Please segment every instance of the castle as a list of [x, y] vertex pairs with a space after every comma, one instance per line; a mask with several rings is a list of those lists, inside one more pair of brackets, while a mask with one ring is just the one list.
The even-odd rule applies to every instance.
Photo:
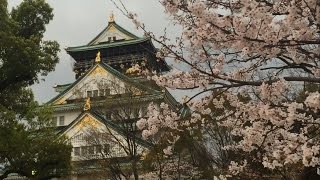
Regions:
[[66, 137], [73, 147], [72, 154], [72, 163], [74, 168], [73, 172], [72, 179], [88, 179], [89, 176], [99, 174], [98, 172], [111, 174], [126, 166], [137, 170], [138, 166], [138, 162], [152, 145], [150, 142], [146, 141], [141, 138], [141, 132], [136, 128], [135, 123], [138, 119], [146, 116], [147, 112], [147, 108], [150, 103], [161, 104], [159, 103], [164, 102], [177, 109], [179, 105], [167, 90], [158, 86], [153, 82], [147, 79], [141, 75], [141, 71], [147, 70], [162, 73], [167, 73], [170, 69], [164, 60], [157, 60], [155, 55], [157, 51], [149, 37], [138, 37], [124, 29], [116, 23], [113, 14], [109, 19], [107, 27], [86, 45], [66, 48], [67, 53], [75, 60], [74, 69], [76, 79], [72, 84], [56, 85], [54, 90], [60, 94], [46, 103], [53, 107], [54, 115], [54, 122], [58, 134]]

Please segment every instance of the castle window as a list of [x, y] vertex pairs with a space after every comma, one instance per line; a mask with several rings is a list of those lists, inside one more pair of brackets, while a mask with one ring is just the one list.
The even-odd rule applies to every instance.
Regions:
[[81, 146], [81, 155], [84, 156], [88, 154], [88, 147], [87, 146], [83, 146], [82, 148]]
[[59, 126], [64, 126], [65, 124], [65, 117], [64, 116], [60, 116], [59, 119]]
[[104, 89], [100, 89], [99, 91], [99, 95], [100, 97], [104, 96]]
[[74, 154], [74, 156], [80, 156], [80, 147], [75, 147], [73, 148]]
[[94, 146], [88, 146], [88, 154], [91, 155], [95, 154], [95, 150]]
[[113, 36], [113, 41], [116, 41], [116, 36]]
[[[83, 156], [85, 157], [91, 155], [97, 155], [101, 153], [103, 153], [102, 150], [102, 145], [97, 145], [93, 146], [85, 146], [77, 147], [73, 147], [73, 155], [76, 156]], [[110, 145], [106, 144], [103, 149], [104, 153], [109, 153], [110, 149]]]
[[98, 90], [93, 90], [93, 97], [98, 97]]
[[108, 37], [108, 42], [111, 42], [112, 38], [110, 37]]
[[52, 122], [53, 126], [57, 126], [57, 117], [53, 117]]
[[104, 153], [109, 154], [111, 149], [111, 145], [109, 144], [104, 144]]
[[111, 95], [110, 94], [110, 89], [100, 89], [99, 92], [99, 96], [102, 96], [100, 97], [105, 96]]
[[79, 134], [78, 134], [74, 136], [73, 135], [72, 142], [76, 143], [83, 142], [85, 139], [84, 135], [81, 133]]
[[87, 91], [87, 97], [92, 97], [92, 91]]
[[100, 154], [102, 151], [102, 147], [103, 146], [99, 145], [94, 146], [96, 147], [96, 154]]
[[110, 89], [104, 89], [104, 92], [105, 96], [111, 95], [110, 94]]

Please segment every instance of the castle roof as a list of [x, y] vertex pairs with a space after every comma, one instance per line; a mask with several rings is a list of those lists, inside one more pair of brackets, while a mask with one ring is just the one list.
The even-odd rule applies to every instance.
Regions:
[[83, 51], [93, 50], [107, 48], [122, 46], [128, 45], [137, 44], [151, 40], [149, 38], [143, 37], [142, 38], [135, 35], [125, 29], [113, 21], [114, 22], [109, 22], [106, 28], [105, 28], [94, 38], [86, 45], [66, 48], [68, 49], [65, 50], [69, 53]]

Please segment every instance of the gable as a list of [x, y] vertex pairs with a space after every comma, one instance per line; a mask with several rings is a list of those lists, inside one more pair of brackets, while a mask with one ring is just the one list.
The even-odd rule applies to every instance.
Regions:
[[110, 126], [106, 121], [108, 120], [101, 119], [94, 115], [88, 112], [84, 112], [63, 130], [62, 134], [67, 136], [70, 140], [80, 134], [84, 134], [89, 136], [94, 134], [95, 133], [107, 133], [107, 132], [121, 139], [122, 137], [121, 133], [117, 132], [121, 129], [119, 128]]
[[90, 131], [88, 130], [94, 129], [98, 131], [102, 131], [103, 130], [105, 125], [100, 121], [88, 113], [84, 113], [77, 118], [64, 130], [63, 134], [67, 136], [69, 138], [75, 137], [77, 135], [81, 133], [87, 133]]
[[[106, 120], [95, 112], [85, 111], [80, 115], [70, 124], [63, 130], [61, 131], [61, 135], [65, 135], [69, 140], [69, 141], [73, 147], [84, 147], [100, 145], [105, 145], [107, 144], [111, 146], [113, 152], [117, 153], [112, 155], [115, 157], [118, 156], [126, 156], [126, 152], [124, 151], [123, 146], [126, 146], [127, 142], [125, 138], [125, 134], [121, 127], [115, 123], [109, 120]], [[136, 136], [136, 141], [138, 144], [138, 148], [140, 152], [147, 147], [151, 147], [153, 145], [148, 142], [143, 140]]]
[[69, 139], [69, 141], [73, 147], [89, 147], [89, 146], [93, 147], [99, 145], [104, 145], [108, 144], [108, 145], [112, 146], [113, 151], [118, 152], [112, 156], [116, 157], [117, 156], [126, 156], [125, 151], [121, 148], [120, 144], [125, 144], [126, 141], [124, 137], [115, 130], [108, 126], [108, 124], [103, 122], [91, 114], [86, 112], [79, 118], [75, 120], [69, 128], [67, 128], [63, 134]]
[[68, 100], [82, 99], [87, 97], [89, 90], [92, 93], [100, 93], [104, 91], [110, 95], [124, 94], [128, 92], [129, 89], [132, 94], [140, 95], [144, 93], [149, 93], [146, 91], [155, 91], [134, 82], [124, 75], [115, 70], [109, 66], [105, 64], [101, 63], [97, 63], [97, 64], [87, 71], [87, 73], [81, 77], [75, 82], [68, 87], [65, 91], [61, 93], [50, 101], [48, 103], [55, 105], [59, 105], [66, 104]]
[[103, 43], [110, 43], [120, 41], [126, 41], [136, 39], [138, 39], [138, 37], [129, 32], [118, 25], [114, 22], [110, 22], [107, 27], [100, 33], [90, 42], [89, 41], [88, 45], [95, 45]]

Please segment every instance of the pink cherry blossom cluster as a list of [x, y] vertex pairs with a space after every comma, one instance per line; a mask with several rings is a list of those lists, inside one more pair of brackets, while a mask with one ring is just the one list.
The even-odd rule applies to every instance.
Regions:
[[[184, 64], [187, 68], [174, 69], [171, 73], [159, 75], [153, 74], [147, 78], [155, 81], [158, 85], [173, 89], [187, 90], [191, 89], [200, 92], [193, 96], [185, 98], [184, 103], [190, 107], [191, 113], [189, 118], [181, 120], [179, 114], [165, 104], [158, 105], [151, 104], [148, 111], [148, 118], [137, 122], [138, 128], [143, 130], [142, 134], [143, 138], [152, 138], [167, 133], [162, 129], [171, 129], [175, 131], [181, 131], [186, 130], [191, 132], [196, 128], [211, 126], [204, 116], [214, 115], [216, 110], [224, 112], [214, 116], [217, 125], [230, 128], [232, 134], [240, 140], [224, 148], [248, 152], [259, 151], [257, 155], [263, 166], [271, 170], [278, 169], [294, 164], [300, 164], [304, 166], [320, 166], [320, 139], [318, 134], [320, 127], [320, 91], [304, 92], [303, 87], [310, 84], [320, 85], [320, 0], [275, 0], [271, 1], [259, 0], [195, 0], [191, 1], [179, 0], [161, 0], [162, 4], [174, 23], [180, 25], [182, 30], [182, 35], [173, 42], [164, 37], [157, 38], [136, 20], [136, 15], [129, 15], [136, 25], [162, 46], [156, 56], [161, 60], [168, 58], [174, 59], [177, 64]], [[235, 161], [230, 164], [229, 173], [234, 176], [245, 169], [245, 158], [241, 163]], [[170, 154], [174, 152], [174, 139], [172, 145], [165, 149], [163, 153]], [[305, 97], [299, 100], [298, 95]], [[222, 176], [215, 178], [222, 179], [226, 178]]]
[[[172, 157], [172, 158], [166, 160], [162, 165], [162, 177], [165, 179], [177, 179], [180, 177], [191, 177], [196, 178], [199, 173], [199, 171], [190, 163], [185, 159], [176, 157]], [[159, 164], [154, 163], [153, 165], [155, 166], [158, 171], [159, 171]]]
[[[314, 130], [319, 128], [320, 122], [320, 118], [315, 116], [315, 118], [310, 115], [306, 115], [306, 113], [318, 113], [319, 103], [319, 93], [317, 92], [309, 94], [304, 102], [305, 103], [289, 102], [281, 103], [281, 101], [273, 98], [279, 93], [283, 93], [287, 90], [279, 88], [267, 88], [263, 91], [268, 91], [269, 94], [276, 93], [273, 97], [273, 95], [265, 96], [265, 92], [261, 91], [261, 97], [264, 97], [263, 101], [256, 101], [242, 102], [234, 96], [232, 96], [233, 100], [228, 97], [228, 93], [225, 94], [228, 101], [234, 101], [237, 103], [230, 103], [231, 106], [234, 106], [235, 110], [234, 116], [230, 116], [220, 122], [222, 126], [231, 127], [233, 135], [241, 137], [241, 140], [234, 145], [227, 147], [229, 148], [240, 149], [244, 151], [249, 152], [256, 150], [263, 149], [264, 153], [262, 155], [263, 160], [262, 164], [266, 167], [272, 169], [290, 164], [295, 164], [299, 162], [302, 162], [304, 166], [315, 166], [320, 164], [319, 158], [320, 152], [319, 150], [320, 146], [318, 138], [310, 136], [310, 135]], [[302, 126], [297, 130], [293, 129], [296, 126]]]
[[230, 173], [234, 175], [238, 174], [238, 173], [243, 171], [243, 167], [244, 169], [247, 164], [246, 160], [245, 160], [242, 165], [239, 165], [237, 162], [231, 161], [229, 168]]
[[[178, 122], [179, 118], [178, 114], [171, 109], [169, 107], [167, 104], [163, 103], [162, 102], [160, 106], [156, 104], [152, 103], [148, 106], [148, 108], [147, 119], [143, 118], [137, 121], [136, 125], [137, 125], [138, 129], [144, 130], [142, 132], [142, 137], [145, 139], [150, 139], [155, 138], [156, 141], [156, 139], [155, 135], [162, 132], [160, 130], [164, 128], [168, 128], [176, 130], [178, 129]], [[170, 149], [166, 149], [165, 152], [170, 153]]]

